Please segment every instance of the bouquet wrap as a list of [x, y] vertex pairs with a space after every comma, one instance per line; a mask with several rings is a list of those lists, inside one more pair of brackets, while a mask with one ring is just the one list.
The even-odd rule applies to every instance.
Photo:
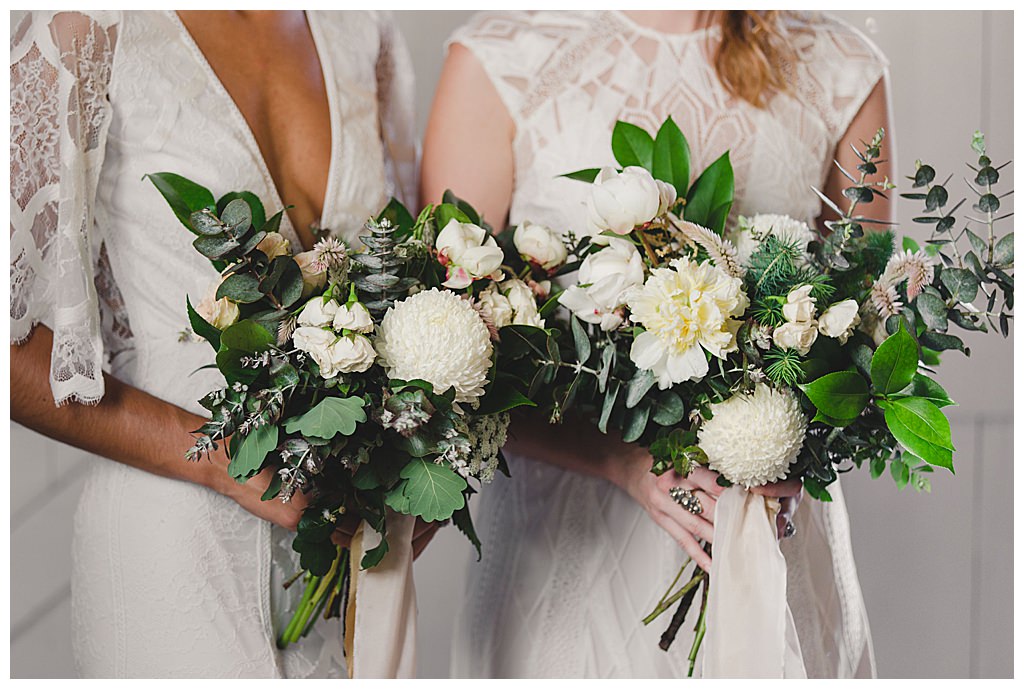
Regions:
[[785, 559], [779, 548], [775, 525], [780, 503], [733, 485], [726, 489], [718, 499], [715, 510], [714, 554], [710, 574], [714, 586], [709, 589], [702, 677], [710, 678], [807, 678], [794, 621], [786, 597], [787, 572]]

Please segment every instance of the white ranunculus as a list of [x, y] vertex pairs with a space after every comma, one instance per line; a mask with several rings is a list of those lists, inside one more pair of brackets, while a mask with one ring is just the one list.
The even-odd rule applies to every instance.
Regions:
[[278, 232], [269, 232], [259, 243], [256, 248], [267, 255], [268, 259], [272, 260], [278, 256], [287, 255], [290, 251], [290, 241]]
[[844, 345], [860, 322], [859, 307], [856, 301], [851, 298], [832, 305], [823, 312], [818, 319], [818, 329], [821, 334], [838, 340]]
[[217, 329], [222, 330], [236, 322], [240, 315], [239, 306], [225, 297], [220, 299], [216, 299], [216, 293], [221, 283], [217, 280], [196, 307], [196, 312]]
[[440, 262], [447, 267], [447, 278], [443, 286], [455, 289], [465, 288], [470, 285], [473, 281], [489, 277], [496, 278], [503, 260], [503, 253], [494, 239], [483, 228], [471, 223], [461, 223], [452, 218], [438, 235], [435, 244]]
[[592, 236], [608, 231], [621, 235], [629, 234], [636, 226], [652, 221], [658, 214], [662, 203], [662, 192], [656, 181], [646, 169], [639, 167], [627, 167], [620, 173], [613, 168], [603, 168], [592, 184], [587, 202], [588, 219]]
[[666, 182], [659, 180], [655, 180], [659, 190], [660, 200], [658, 214], [659, 216], [667, 213], [677, 200], [677, 191], [674, 186]]
[[367, 333], [373, 331], [374, 325], [371, 315], [363, 304], [359, 302], [354, 302], [351, 306], [347, 305], [343, 305], [339, 306], [334, 316], [332, 324], [335, 331], [347, 330], [360, 333]]
[[783, 313], [787, 321], [791, 323], [801, 323], [809, 321], [813, 319], [815, 314], [815, 299], [809, 295], [813, 288], [813, 285], [804, 285], [791, 291], [787, 296], [787, 301], [783, 308]]
[[511, 278], [500, 283], [499, 288], [506, 296], [514, 312], [512, 323], [519, 325], [526, 325], [543, 328], [545, 323], [539, 314], [535, 297], [533, 291], [522, 280]]
[[773, 334], [773, 340], [779, 348], [797, 350], [800, 355], [806, 355], [816, 340], [818, 335], [817, 321], [788, 322], [776, 328]]
[[619, 327], [623, 319], [621, 310], [626, 301], [628, 290], [644, 283], [643, 262], [634, 245], [626, 240], [611, 238], [607, 246], [589, 255], [583, 260], [577, 278], [577, 282], [560, 295], [559, 302], [568, 308], [585, 322], [599, 324], [602, 330], [609, 331]]
[[555, 231], [545, 226], [528, 222], [523, 222], [516, 229], [513, 236], [513, 242], [521, 257], [528, 262], [541, 266], [545, 270], [553, 270], [565, 263], [568, 254], [566, 246]]
[[300, 269], [302, 274], [303, 286], [302, 296], [305, 298], [316, 292], [323, 289], [326, 284], [327, 274], [326, 270], [317, 270], [317, 267], [323, 267], [316, 259], [318, 252], [314, 250], [298, 253], [294, 258]]
[[493, 283], [477, 295], [477, 303], [483, 317], [497, 330], [513, 323], [514, 309], [509, 299], [500, 292], [497, 283]]
[[795, 242], [800, 249], [805, 251], [809, 243], [815, 239], [815, 234], [806, 223], [785, 215], [769, 214], [759, 214], [749, 218], [740, 216], [738, 226], [725, 235], [736, 248], [738, 258], [741, 264], [748, 265], [751, 256], [765, 238], [770, 235], [787, 242]]
[[338, 303], [332, 299], [328, 299], [318, 296], [308, 301], [299, 315], [297, 321], [299, 326], [324, 327], [330, 327], [337, 312], [339, 307]]

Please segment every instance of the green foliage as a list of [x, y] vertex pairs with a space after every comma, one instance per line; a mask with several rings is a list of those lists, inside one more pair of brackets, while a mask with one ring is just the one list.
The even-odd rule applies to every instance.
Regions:
[[774, 384], [784, 387], [794, 387], [804, 379], [805, 373], [800, 355], [796, 350], [788, 349], [783, 349], [773, 346], [764, 356], [765, 367], [764, 372]]
[[885, 421], [890, 431], [897, 441], [915, 455], [932, 465], [943, 467], [952, 470], [952, 452], [954, 448], [951, 441], [949, 424], [942, 412], [931, 402], [923, 398], [907, 397], [894, 399], [880, 404], [884, 409]]
[[222, 348], [230, 349], [250, 354], [261, 352], [265, 350], [276, 342], [276, 337], [264, 327], [251, 320], [240, 320], [222, 331], [220, 339]]
[[221, 331], [209, 323], [197, 312], [191, 304], [187, 296], [186, 301], [187, 311], [191, 328], [195, 334], [206, 339], [216, 352], [220, 348], [220, 341]]
[[617, 162], [624, 167], [637, 166], [650, 170], [653, 166], [654, 148], [654, 141], [648, 133], [640, 127], [623, 121], [617, 121], [614, 127], [612, 135], [612, 150]]
[[807, 384], [797, 386], [804, 392], [819, 411], [828, 418], [830, 423], [834, 420], [839, 422], [831, 425], [846, 425], [856, 419], [867, 405], [870, 398], [868, 384], [858, 373], [847, 371], [839, 371], [821, 377]]
[[724, 230], [726, 220], [733, 203], [734, 189], [734, 175], [728, 152], [725, 152], [701, 173], [687, 192], [684, 219], [708, 228], [721, 235]]
[[918, 349], [917, 344], [905, 328], [904, 322], [900, 320], [899, 329], [879, 345], [871, 360], [871, 380], [877, 394], [886, 395], [896, 393], [909, 385], [917, 369], [918, 357]]
[[191, 215], [201, 209], [215, 207], [214, 198], [212, 193], [207, 189], [177, 174], [167, 172], [146, 174], [145, 178], [150, 180], [165, 199], [180, 222], [191, 231], [196, 232], [190, 220]]
[[651, 172], [655, 178], [670, 184], [675, 188], [678, 197], [685, 198], [689, 186], [690, 152], [687, 140], [670, 116], [662, 125], [658, 131], [654, 141]]
[[276, 425], [268, 423], [258, 426], [252, 430], [242, 439], [237, 448], [232, 454], [228, 469], [228, 474], [237, 480], [242, 481], [257, 473], [262, 467], [267, 455], [277, 447], [279, 430]]
[[474, 547], [477, 553], [477, 561], [479, 562], [482, 556], [482, 545], [474, 527], [468, 505], [464, 507], [456, 510], [452, 514], [452, 522], [461, 533], [463, 533]]
[[417, 516], [428, 522], [439, 521], [450, 518], [454, 512], [466, 506], [463, 491], [469, 486], [462, 477], [455, 473], [447, 466], [420, 458], [416, 458], [407, 463], [399, 475], [404, 480], [387, 494], [386, 504], [397, 512]]
[[308, 411], [297, 417], [285, 422], [284, 426], [287, 433], [300, 433], [307, 437], [329, 440], [339, 433], [348, 436], [356, 431], [357, 425], [366, 421], [365, 402], [362, 398], [356, 397], [341, 398], [337, 397], [328, 397]]

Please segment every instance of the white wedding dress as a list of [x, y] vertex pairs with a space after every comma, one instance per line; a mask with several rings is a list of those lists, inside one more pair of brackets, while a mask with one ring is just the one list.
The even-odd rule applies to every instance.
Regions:
[[[515, 122], [515, 185], [510, 215], [512, 225], [527, 219], [563, 230], [583, 226], [586, 185], [557, 176], [576, 169], [613, 165], [609, 134], [619, 118], [653, 131], [670, 114], [689, 140], [695, 174], [728, 149], [737, 179], [733, 214], [782, 213], [812, 222], [822, 209], [810, 186], [822, 188], [837, 144], [868, 94], [886, 71], [886, 59], [860, 34], [830, 17], [789, 18], [784, 26], [803, 60], [789, 74], [792, 91], [775, 97], [763, 111], [727, 94], [707, 56], [718, 27], [681, 36], [641, 27], [619, 12], [481, 13], [450, 39], [468, 48], [482, 64]], [[646, 629], [641, 623], [671, 581], [683, 559], [683, 551], [624, 492], [606, 482], [519, 457], [510, 457], [512, 480], [496, 481], [478, 499], [479, 530], [484, 544], [482, 563], [469, 567], [469, 586], [453, 645], [453, 675], [476, 677], [686, 677], [695, 616], [693, 612], [668, 653], [656, 645], [671, 616], [667, 613]], [[805, 497], [795, 518], [797, 534], [782, 543], [788, 566], [788, 594], [809, 677], [871, 676], [875, 673], [869, 630], [851, 550], [848, 517], [838, 482], [829, 489], [835, 501], [826, 505]]]
[[[42, 322], [55, 332], [50, 383], [57, 403], [97, 404], [103, 395], [103, 367], [127, 383], [192, 412], [206, 414], [195, 400], [223, 381], [215, 371], [195, 371], [213, 360], [209, 345], [184, 338], [186, 294], [196, 303], [218, 274], [191, 245], [193, 239], [143, 174], [170, 170], [195, 180], [217, 194], [249, 189], [263, 199], [271, 213], [284, 207], [245, 120], [174, 12], [65, 12], [29, 14], [11, 33], [11, 341], [25, 341], [34, 325]], [[302, 590], [300, 585], [284, 591], [280, 583], [299, 569], [289, 533], [249, 514], [232, 501], [198, 485], [163, 478], [111, 461], [98, 459], [82, 495], [74, 526], [72, 589], [73, 639], [78, 672], [87, 677], [344, 677], [340, 625], [334, 619], [282, 653], [274, 642]], [[412, 121], [412, 73], [404, 45], [389, 16], [371, 12], [310, 12], [308, 21], [322, 64], [331, 118], [331, 164], [321, 225], [350, 240], [393, 193], [414, 201], [415, 150]], [[299, 251], [299, 240], [286, 215], [281, 231]]]

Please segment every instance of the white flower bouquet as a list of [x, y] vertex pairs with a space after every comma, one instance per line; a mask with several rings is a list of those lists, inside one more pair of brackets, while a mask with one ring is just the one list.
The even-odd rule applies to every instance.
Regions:
[[[861, 215], [863, 207], [895, 186], [875, 179], [883, 132], [864, 144], [856, 171], [839, 170], [851, 181], [845, 210], [817, 192], [838, 217], [823, 234], [799, 220], [774, 214], [732, 218], [733, 172], [726, 152], [690, 183], [689, 147], [671, 118], [654, 135], [619, 121], [611, 145], [621, 169], [582, 170], [566, 176], [592, 184], [587, 203], [587, 224], [568, 236], [568, 269], [580, 269], [573, 283], [552, 297], [563, 308], [542, 310], [568, 336], [534, 359], [543, 380], [531, 390], [557, 421], [574, 405], [592, 418], [602, 432], [618, 431], [624, 440], [650, 448], [655, 474], [673, 470], [685, 475], [698, 463], [721, 473], [720, 483], [748, 488], [787, 478], [800, 478], [810, 497], [830, 501], [828, 487], [843, 470], [867, 465], [875, 478], [888, 471], [898, 485], [927, 491], [934, 466], [952, 471], [953, 442], [941, 408], [954, 403], [930, 375], [944, 350], [969, 351], [951, 329], [1007, 331], [1013, 303], [1013, 235], [997, 236], [1001, 201], [992, 188], [1000, 180], [979, 133], [971, 142], [978, 159], [972, 169], [975, 215], [962, 223], [944, 185], [937, 184], [935, 169], [918, 162], [907, 198], [924, 202], [925, 214], [915, 220], [935, 228], [924, 248], [907, 238], [898, 251], [891, 230], [864, 232], [865, 225], [885, 225]], [[677, 591], [668, 591], [645, 624], [682, 599], [662, 646], [667, 649], [707, 574], [697, 567]], [[701, 605], [691, 662], [703, 637], [705, 609]], [[523, 241], [534, 233], [522, 225]]]
[[[267, 219], [262, 203], [251, 192], [231, 193], [216, 201], [210, 191], [176, 174], [149, 175], [184, 226], [197, 235], [194, 245], [222, 274], [198, 307], [186, 306], [192, 332], [212, 346], [227, 387], [208, 392], [200, 401], [212, 416], [199, 430], [188, 459], [197, 460], [226, 442], [231, 476], [241, 483], [270, 467], [275, 477], [262, 498], [289, 501], [299, 491], [310, 495], [292, 546], [300, 555], [307, 592], [278, 643], [284, 647], [306, 635], [318, 617], [340, 616], [354, 568], [373, 568], [386, 556], [389, 513], [409, 515], [431, 522], [450, 519], [480, 549], [466, 501], [474, 490], [469, 481], [487, 482], [505, 466], [500, 450], [505, 441], [509, 409], [532, 402], [514, 390], [526, 386], [494, 366], [502, 328], [518, 322], [540, 323], [534, 298], [527, 288], [502, 274], [503, 253], [471, 207], [450, 195], [415, 219], [396, 200], [366, 224], [360, 251], [326, 235], [311, 250], [293, 256], [288, 241], [278, 232], [282, 211]], [[382, 538], [356, 562], [330, 539], [339, 515], [356, 515]]]

